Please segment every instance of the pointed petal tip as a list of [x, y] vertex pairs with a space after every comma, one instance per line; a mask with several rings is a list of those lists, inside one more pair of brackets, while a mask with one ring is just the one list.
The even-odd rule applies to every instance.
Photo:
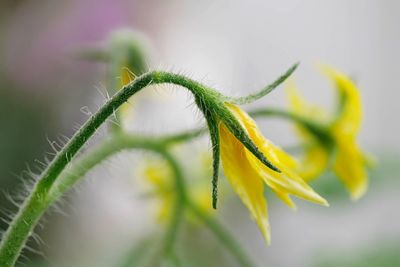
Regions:
[[357, 201], [364, 196], [366, 192], [368, 187], [367, 183], [366, 183], [351, 191], [350, 192], [350, 197], [352, 201]]
[[325, 201], [322, 205], [326, 207], [330, 207], [330, 205], [325, 199]]
[[262, 232], [264, 233], [262, 233], [265, 243], [266, 246], [270, 246], [271, 244], [271, 237], [270, 232], [268, 229], [267, 233]]
[[262, 235], [266, 245], [269, 246], [271, 243], [271, 235], [269, 222], [267, 218], [256, 218], [256, 222], [260, 231]]
[[318, 196], [318, 201], [319, 199], [318, 204], [319, 204], [323, 206], [329, 207], [330, 205], [326, 199], [319, 195]]
[[327, 200], [319, 195], [317, 195], [315, 199], [315, 203], [316, 203], [322, 206], [329, 207], [330, 205]]

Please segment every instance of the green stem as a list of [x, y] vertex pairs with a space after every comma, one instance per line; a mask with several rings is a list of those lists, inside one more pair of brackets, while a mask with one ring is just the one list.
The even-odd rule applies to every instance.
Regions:
[[177, 233], [184, 213], [184, 208], [186, 200], [186, 195], [184, 181], [182, 173], [180, 168], [177, 162], [167, 150], [163, 149], [158, 151], [163, 157], [167, 162], [171, 168], [173, 173], [175, 187], [176, 197], [175, 204], [171, 220], [166, 233], [162, 241], [159, 249], [157, 254], [153, 256], [152, 260], [150, 262], [149, 267], [156, 267], [161, 265], [162, 261], [167, 257], [173, 255], [173, 250], [175, 241], [178, 235]]
[[[119, 81], [123, 78], [121, 76], [120, 78], [121, 68], [120, 61], [121, 61], [120, 57], [120, 53], [114, 52], [112, 55], [109, 66], [108, 75], [108, 86], [109, 90], [116, 89], [121, 87], [121, 82]], [[117, 121], [112, 121], [108, 123], [108, 126], [111, 133], [116, 133], [122, 131], [121, 126], [117, 123], [121, 120], [121, 116], [120, 112], [115, 111], [114, 113], [115, 119]], [[111, 92], [111, 94], [117, 93], [115, 92]]]
[[262, 108], [258, 109], [255, 109], [249, 112], [249, 115], [253, 117], [262, 117], [273, 116], [288, 119], [302, 126], [303, 127], [320, 140], [321, 143], [330, 147], [333, 141], [331, 136], [330, 136], [326, 126], [320, 123], [311, 120], [295, 113], [289, 111], [273, 108]]
[[[78, 163], [72, 162], [69, 167], [61, 174], [53, 186], [48, 195], [49, 203], [53, 203], [55, 201], [82, 178], [87, 172], [107, 158], [120, 151], [126, 149], [142, 149], [154, 151], [171, 160], [171, 158], [165, 150], [166, 147], [189, 140], [198, 136], [202, 133], [206, 131], [206, 129], [197, 129], [199, 130], [188, 131], [177, 134], [164, 137], [146, 137], [129, 134], [123, 132], [117, 133], [99, 145], [83, 156], [77, 159]], [[179, 180], [182, 175], [176, 169], [176, 162], [174, 166], [170, 164]], [[180, 190], [183, 186], [179, 185], [178, 189]]]
[[209, 229], [219, 240], [225, 247], [235, 258], [239, 264], [243, 267], [254, 267], [255, 265], [243, 250], [234, 237], [222, 226], [215, 220], [209, 216], [199, 208], [191, 201], [187, 201], [187, 206]]
[[259, 91], [255, 93], [243, 97], [235, 98], [230, 98], [228, 102], [234, 103], [239, 105], [248, 104], [254, 102], [254, 101], [259, 99], [273, 91], [276, 88], [286, 80], [297, 68], [299, 64], [300, 63], [296, 63], [290, 67], [286, 72], [279, 77], [272, 83], [266, 86]]
[[[28, 235], [19, 235], [15, 233], [30, 233], [40, 217], [49, 206], [83, 177], [94, 167], [110, 156], [124, 149], [144, 149], [153, 151], [162, 155], [169, 163], [175, 175], [176, 188], [178, 193], [175, 212], [168, 231], [164, 239], [161, 251], [168, 255], [171, 251], [170, 244], [174, 243], [175, 234], [177, 230], [180, 216], [182, 216], [182, 206], [186, 199], [182, 175], [176, 161], [165, 151], [164, 147], [196, 137], [205, 131], [205, 129], [201, 129], [161, 138], [148, 138], [135, 136], [122, 133], [116, 134], [110, 139], [106, 140], [100, 145], [78, 159], [78, 163], [72, 163], [62, 174], [53, 185], [47, 194], [46, 200], [40, 198], [36, 188], [33, 192], [31, 197], [26, 201], [27, 204], [23, 206], [7, 233], [14, 234], [13, 238], [4, 236], [3, 242], [9, 250], [4, 250], [5, 256], [0, 258], [1, 266], [12, 266], [13, 262], [6, 260], [12, 257], [16, 253], [11, 249], [25, 242]], [[203, 219], [213, 232], [219, 232], [217, 236], [229, 249], [243, 266], [252, 266], [246, 263], [245, 257], [229, 235], [223, 233], [221, 227], [210, 219], [203, 216]], [[202, 214], [199, 210], [198, 215]]]
[[192, 134], [186, 134], [167, 137], [158, 139], [141, 137], [122, 133], [116, 133], [111, 139], [107, 140], [87, 154], [78, 160], [77, 164], [72, 163], [69, 168], [62, 174], [54, 185], [52, 191], [49, 192], [51, 203], [55, 201], [67, 190], [71, 188], [79, 179], [84, 177], [87, 172], [107, 158], [120, 151], [126, 149], [143, 149], [150, 150], [161, 155], [168, 163], [174, 175], [175, 191], [177, 193], [174, 210], [166, 233], [158, 250], [156, 255], [153, 256], [152, 260], [148, 266], [158, 266], [163, 258], [171, 253], [181, 219], [183, 215], [183, 209], [186, 197], [185, 192], [183, 175], [176, 161], [170, 153], [164, 148], [168, 145], [186, 140], [185, 136], [192, 136]]
[[2, 238], [0, 246], [0, 266], [5, 267], [14, 266], [23, 245], [32, 233], [33, 227], [38, 223], [39, 219], [46, 209], [47, 205], [44, 199], [44, 194], [35, 186], [30, 195], [24, 202], [17, 214]]
[[[180, 75], [163, 72], [154, 71], [145, 74], [137, 78], [131, 83], [118, 92], [110, 99], [79, 129], [65, 146], [55, 157], [41, 175], [38, 181], [32, 190], [28, 198], [26, 199], [7, 230], [4, 234], [0, 243], [0, 266], [9, 267], [14, 265], [27, 239], [32, 232], [39, 219], [46, 209], [62, 192], [70, 187], [81, 175], [72, 175], [73, 179], [64, 181], [54, 188], [53, 186], [60, 174], [66, 167], [68, 163], [72, 160], [81, 148], [103, 123], [107, 118], [133, 95], [142, 89], [150, 85], [155, 84], [172, 83], [183, 87], [191, 91], [197, 100], [201, 99], [205, 103], [210, 103], [222, 96], [197, 82]], [[176, 137], [178, 141], [197, 136], [203, 132], [203, 128], [197, 131]], [[97, 164], [98, 159], [92, 158], [85, 163], [89, 166]], [[239, 132], [234, 134], [243, 140], [243, 133]], [[245, 144], [251, 150], [253, 143], [249, 141]], [[113, 151], [97, 151], [101, 157], [101, 153], [107, 154]], [[254, 147], [255, 154], [263, 159], [263, 155], [256, 154], [258, 150]], [[277, 112], [269, 114], [283, 115]], [[226, 117], [233, 116], [230, 114], [225, 114]], [[268, 166], [268, 161], [264, 159], [266, 165]], [[219, 109], [223, 107], [215, 107]]]
[[185, 190], [184, 180], [180, 169], [176, 161], [165, 149], [166, 146], [185, 141], [189, 139], [197, 136], [205, 131], [204, 128], [199, 130], [189, 131], [179, 134], [157, 139], [140, 137], [121, 133], [114, 135], [112, 139], [106, 141], [80, 159], [78, 164], [71, 164], [71, 169], [67, 170], [63, 175], [59, 177], [59, 182], [55, 185], [53, 190], [50, 194], [54, 201], [67, 190], [70, 188], [92, 168], [110, 156], [124, 149], [147, 149], [158, 153], [166, 159], [170, 166], [174, 174], [175, 184], [177, 195], [174, 212], [167, 231], [163, 239], [157, 254], [152, 259], [148, 266], [155, 266], [159, 265], [164, 256], [172, 255], [173, 251], [173, 247], [183, 210], [185, 206], [192, 210], [205, 224], [228, 249], [243, 267], [249, 267], [254, 266], [232, 236], [223, 229], [216, 221], [209, 217], [193, 204], [190, 201]]
[[174, 174], [175, 184], [177, 195], [175, 210], [166, 234], [159, 249], [157, 254], [150, 263], [149, 266], [157, 266], [162, 258], [165, 256], [171, 255], [174, 241], [184, 206], [184, 205], [191, 209], [212, 231], [234, 256], [242, 266], [254, 266], [247, 257], [233, 238], [215, 221], [204, 213], [190, 202], [185, 191], [184, 180], [179, 167], [175, 159], [165, 150], [165, 146], [185, 141], [189, 139], [197, 136], [206, 130], [202, 129], [200, 130], [190, 131], [179, 134], [157, 139], [140, 137], [121, 133], [114, 135], [112, 139], [106, 141], [78, 160], [79, 164], [71, 164], [71, 167], [59, 177], [59, 182], [55, 184], [53, 191], [49, 193], [52, 197], [53, 202], [68, 189], [70, 188], [91, 169], [104, 160], [114, 154], [124, 149], [144, 149], [151, 150], [158, 153], [166, 159], [170, 166]]
[[172, 83], [186, 88], [192, 92], [196, 97], [208, 97], [217, 93], [210, 90], [198, 83], [185, 77], [179, 75], [163, 72], [155, 72], [157, 71], [144, 74], [136, 79], [117, 93], [100, 108], [74, 135], [66, 145], [55, 157], [41, 175], [37, 183], [31, 192], [29, 197], [25, 201], [8, 228], [3, 237], [0, 244], [0, 266], [5, 267], [9, 267], [14, 265], [27, 239], [30, 234], [48, 205], [49, 199], [49, 192], [57, 178], [67, 165], [87, 141], [110, 115], [124, 103], [133, 95], [149, 85], [154, 84]]
[[[206, 133], [207, 129], [204, 127], [197, 129], [191, 130], [168, 136], [162, 137], [143, 137], [121, 133], [116, 134], [112, 139], [107, 140], [102, 144], [92, 150], [86, 155], [79, 159], [79, 165], [71, 164], [70, 169], [67, 169], [60, 177], [49, 192], [49, 202], [51, 203], [76, 183], [78, 179], [84, 176], [87, 172], [106, 158], [123, 149], [131, 149], [135, 148], [148, 149], [154, 149], [157, 147], [158, 151], [162, 146], [168, 146], [187, 141], [200, 136]], [[271, 109], [259, 109], [250, 111], [249, 114], [254, 117], [277, 116], [289, 119], [301, 124], [306, 125], [310, 128], [317, 129], [313, 131], [322, 131], [321, 126], [305, 119], [298, 115], [283, 110]], [[158, 143], [154, 141], [158, 139]]]
[[315, 123], [307, 119], [302, 116], [289, 111], [279, 109], [275, 108], [257, 108], [259, 109], [254, 109], [249, 112], [249, 115], [253, 117], [260, 117], [275, 116], [284, 118], [292, 120], [303, 125], [309, 125], [313, 128], [317, 128], [320, 126]]
[[[177, 143], [184, 142], [202, 135], [206, 133], [208, 129], [204, 128], [195, 129], [164, 137], [158, 137], [146, 138], [122, 133], [118, 134], [112, 139], [106, 141], [101, 145], [94, 149], [87, 155], [81, 159], [78, 167], [71, 166], [74, 170], [66, 170], [65, 175], [61, 176], [55, 186], [51, 190], [49, 195], [52, 196], [51, 203], [55, 200], [74, 184], [77, 180], [86, 174], [86, 172], [92, 168], [104, 159], [120, 150], [127, 148], [141, 148], [148, 149], [153, 144], [155, 139], [158, 139], [159, 147], [164, 146], [169, 146]], [[289, 119], [313, 129], [313, 132], [319, 132], [323, 131], [321, 126], [303, 118], [300, 116], [283, 110], [271, 109], [258, 109], [250, 111], [249, 114], [254, 117], [277, 116]], [[138, 147], [139, 143], [142, 147]]]

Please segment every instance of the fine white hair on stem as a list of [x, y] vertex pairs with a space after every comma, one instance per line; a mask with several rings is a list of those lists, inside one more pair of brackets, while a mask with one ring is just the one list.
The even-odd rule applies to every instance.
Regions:
[[2, 192], [6, 199], [8, 201], [13, 205], [18, 208], [19, 208], [22, 203], [20, 201], [16, 196], [14, 196], [10, 193], [4, 190], [2, 190]]
[[103, 102], [109, 101], [110, 97], [109, 93], [105, 86], [100, 84], [100, 86], [94, 86], [96, 90], [100, 95], [102, 99]]

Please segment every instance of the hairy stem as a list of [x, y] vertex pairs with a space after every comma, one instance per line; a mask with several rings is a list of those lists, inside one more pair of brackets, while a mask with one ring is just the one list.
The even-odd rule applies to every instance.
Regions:
[[153, 257], [149, 266], [157, 266], [160, 262], [163, 256], [173, 253], [173, 246], [183, 209], [186, 207], [196, 214], [215, 235], [240, 264], [242, 266], [254, 266], [239, 245], [230, 234], [225, 231], [221, 225], [204, 213], [192, 203], [186, 193], [182, 173], [176, 161], [165, 149], [166, 146], [185, 141], [197, 136], [206, 130], [194, 130], [196, 131], [187, 132], [163, 138], [145, 138], [122, 133], [114, 135], [112, 139], [106, 141], [90, 152], [77, 160], [78, 164], [71, 164], [70, 168], [59, 177], [59, 183], [56, 183], [53, 190], [50, 194], [53, 200], [70, 188], [95, 166], [114, 154], [126, 149], [146, 149], [158, 153], [165, 158], [171, 167], [174, 174], [175, 187], [178, 194], [176, 201], [175, 211], [161, 245], [157, 252], [156, 257]]
[[243, 267], [250, 267], [254, 266], [234, 238], [227, 232], [223, 228], [219, 223], [204, 213], [190, 201], [189, 197], [185, 191], [184, 180], [180, 169], [176, 161], [165, 149], [165, 147], [194, 138], [207, 131], [204, 129], [197, 129], [199, 130], [188, 131], [162, 138], [147, 138], [121, 133], [114, 135], [111, 139], [106, 141], [81, 158], [77, 159], [78, 163], [71, 165], [71, 169], [68, 169], [64, 174], [59, 177], [59, 183], [55, 184], [54, 188], [51, 194], [53, 201], [55, 200], [67, 190], [84, 177], [85, 174], [98, 164], [119, 151], [126, 149], [144, 149], [151, 150], [159, 154], [165, 158], [173, 171], [176, 191], [178, 195], [176, 202], [173, 216], [171, 220], [167, 231], [160, 247], [148, 266], [156, 266], [160, 264], [160, 260], [165, 256], [171, 255], [174, 241], [183, 209], [187, 207], [204, 222], [206, 226], [210, 229], [240, 264]]
[[[131, 83], [125, 86], [103, 105], [73, 136], [71, 139], [55, 157], [41, 175], [38, 181], [16, 215], [6, 232], [4, 234], [0, 243], [0, 266], [9, 267], [15, 264], [23, 247], [38, 221], [47, 208], [54, 200], [74, 183], [86, 171], [81, 171], [80, 175], [71, 175], [70, 179], [66, 179], [61, 181], [57, 181], [58, 177], [87, 141], [106, 120], [110, 116], [124, 103], [133, 95], [142, 89], [153, 84], [160, 84], [169, 83], [179, 85], [191, 91], [197, 100], [201, 99], [205, 103], [219, 103], [218, 99], [226, 98], [197, 82], [180, 75], [164, 72], [153, 71], [145, 74], [137, 78]], [[240, 129], [233, 128], [235, 135], [242, 140], [247, 140], [246, 145], [263, 162], [268, 166], [273, 169], [266, 158], [261, 154], [258, 151], [246, 134], [239, 131]], [[96, 151], [99, 155], [91, 154], [93, 158], [86, 159], [84, 163], [88, 166], [97, 164], [101, 157], [114, 153], [113, 149], [122, 149], [117, 142], [114, 148], [108, 148], [103, 151]], [[178, 141], [194, 137], [204, 132], [201, 128], [199, 130], [173, 137], [170, 141], [174, 143], [174, 138]], [[229, 119], [229, 114], [225, 114], [221, 119]], [[215, 107], [220, 110], [222, 115], [224, 107]], [[230, 117], [230, 122], [234, 119]], [[208, 108], [204, 106], [203, 109]]]
[[[86, 156], [79, 160], [79, 167], [73, 164], [69, 167], [73, 170], [66, 169], [65, 173], [61, 175], [51, 190], [49, 194], [50, 203], [54, 201], [67, 190], [73, 186], [77, 180], [84, 176], [88, 170], [92, 169], [96, 165], [104, 159], [122, 149], [137, 148], [149, 149], [149, 147], [154, 146], [154, 142], [156, 139], [159, 147], [172, 145], [178, 143], [187, 141], [207, 133], [207, 129], [205, 127], [187, 131], [163, 137], [153, 137], [146, 138], [122, 133], [118, 133], [113, 139], [107, 140], [101, 145], [91, 151]], [[313, 129], [313, 132], [322, 132], [321, 126], [303, 118], [301, 116], [282, 110], [271, 108], [268, 109], [257, 109], [249, 111], [249, 114], [253, 117], [260, 117], [275, 116], [289, 119]]]
[[243, 267], [250, 267], [254, 266], [248, 258], [245, 253], [230, 234], [224, 230], [222, 226], [203, 212], [191, 202], [189, 197], [185, 191], [184, 180], [180, 169], [176, 161], [165, 149], [165, 147], [176, 143], [183, 142], [198, 136], [206, 130], [200, 128], [199, 130], [189, 131], [174, 135], [162, 138], [146, 138], [122, 133], [114, 135], [113, 138], [104, 142], [83, 157], [77, 160], [78, 164], [71, 164], [71, 169], [67, 171], [59, 177], [59, 183], [56, 184], [51, 194], [53, 200], [55, 200], [82, 178], [88, 171], [107, 158], [120, 151], [126, 149], [144, 149], [151, 150], [158, 153], [166, 159], [174, 174], [174, 178], [177, 197], [173, 214], [167, 231], [157, 252], [153, 257], [148, 266], [158, 266], [163, 257], [173, 254], [173, 245], [179, 225], [183, 210], [186, 207], [196, 214], [215, 235], [240, 264]]
[[47, 206], [45, 199], [45, 194], [35, 186], [30, 195], [25, 201], [17, 214], [2, 238], [0, 249], [0, 266], [8, 267], [14, 265], [19, 255], [21, 248], [28, 238], [28, 237], [32, 235], [33, 228], [38, 222], [40, 218]]
[[0, 266], [5, 267], [13, 266], [17, 260], [22, 249], [27, 239], [37, 223], [51, 199], [48, 194], [57, 178], [67, 165], [87, 141], [104, 122], [119, 107], [129, 99], [133, 95], [142, 89], [152, 84], [157, 84], [170, 83], [182, 86], [188, 89], [197, 97], [207, 97], [204, 95], [217, 94], [196, 82], [179, 75], [163, 72], [149, 72], [139, 77], [116, 94], [101, 107], [74, 135], [66, 145], [55, 157], [41, 175], [38, 181], [28, 197], [25, 201], [8, 228], [3, 237], [0, 244]]

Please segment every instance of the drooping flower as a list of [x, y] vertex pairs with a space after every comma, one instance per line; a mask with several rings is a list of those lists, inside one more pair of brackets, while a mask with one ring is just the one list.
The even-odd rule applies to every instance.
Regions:
[[[307, 181], [309, 181], [321, 175], [325, 171], [328, 164], [330, 147], [326, 144], [317, 136], [308, 129], [301, 123], [295, 124], [296, 132], [302, 141], [303, 150], [306, 152], [302, 154], [301, 163], [297, 166], [297, 171], [301, 177]], [[299, 116], [301, 116], [318, 125], [324, 125], [329, 119], [327, 112], [322, 107], [308, 103], [300, 94], [294, 82], [295, 81], [289, 81], [287, 88], [288, 96], [291, 107], [291, 111]]]
[[262, 135], [253, 119], [236, 105], [225, 103], [228, 108], [239, 122], [250, 138], [262, 153], [267, 156], [271, 163], [278, 168], [280, 172], [275, 171], [269, 168], [265, 165], [238, 140], [230, 131], [223, 122], [219, 123], [220, 140], [221, 148], [221, 156], [224, 172], [234, 189], [257, 223], [266, 242], [270, 243], [270, 229], [268, 220], [267, 205], [264, 195], [264, 183], [272, 189], [277, 195], [282, 200], [290, 207], [295, 208], [295, 205], [289, 196], [292, 195], [322, 205], [328, 205], [327, 201], [317, 194], [295, 171], [297, 163], [291, 156], [265, 138]]
[[356, 200], [363, 196], [367, 189], [368, 185], [368, 179], [366, 169], [368, 164], [366, 155], [362, 152], [357, 143], [357, 136], [361, 125], [362, 117], [362, 105], [360, 95], [358, 90], [354, 83], [344, 74], [328, 66], [322, 66], [322, 71], [331, 81], [334, 85], [340, 100], [338, 106], [336, 113], [320, 118], [318, 114], [328, 114], [324, 110], [308, 103], [300, 96], [296, 87], [292, 85], [288, 88], [290, 104], [293, 112], [318, 123], [325, 128], [333, 142], [333, 147], [328, 144], [321, 144], [321, 140], [317, 137], [309, 132], [300, 124], [296, 125], [301, 138], [306, 143], [303, 164], [300, 166], [309, 166], [309, 170], [301, 169], [297, 170], [308, 180], [318, 177], [329, 165], [332, 159], [332, 169], [340, 180], [344, 183], [350, 194], [352, 199]]

